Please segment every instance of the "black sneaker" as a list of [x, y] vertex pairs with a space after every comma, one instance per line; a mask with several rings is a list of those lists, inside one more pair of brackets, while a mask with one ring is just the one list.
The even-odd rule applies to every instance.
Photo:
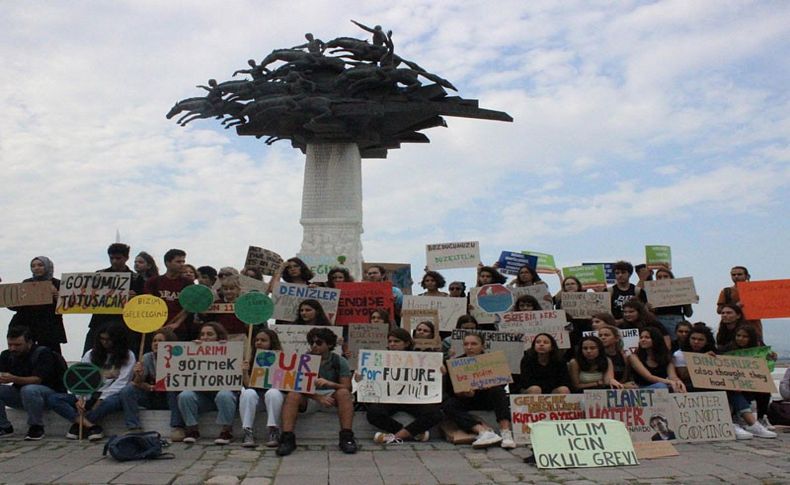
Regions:
[[9, 425], [9, 426], [2, 428], [0, 428], [0, 436], [6, 435], [13, 434], [14, 431], [13, 426]]
[[102, 439], [104, 436], [102, 427], [98, 425], [92, 425], [88, 430], [88, 441], [96, 441]]
[[[81, 439], [79, 435], [80, 435], [80, 427], [78, 423], [73, 423], [66, 434], [65, 438], [73, 440]], [[85, 431], [83, 428], [83, 435]]]
[[339, 437], [339, 446], [341, 450], [345, 453], [350, 454], [355, 454], [358, 449], [352, 430], [341, 430]]
[[279, 456], [286, 456], [291, 454], [296, 448], [295, 436], [293, 432], [282, 432], [279, 445], [276, 450], [276, 454]]
[[27, 434], [24, 439], [26, 440], [30, 440], [34, 441], [41, 440], [45, 435], [44, 431], [44, 427], [39, 425], [31, 425], [28, 430]]

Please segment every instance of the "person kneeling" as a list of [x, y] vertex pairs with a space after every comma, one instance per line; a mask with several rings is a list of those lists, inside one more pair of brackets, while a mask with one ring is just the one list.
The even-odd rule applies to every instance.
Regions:
[[357, 446], [352, 429], [353, 417], [353, 401], [351, 393], [351, 373], [347, 361], [342, 357], [332, 352], [337, 343], [337, 336], [328, 328], [312, 328], [305, 337], [311, 348], [310, 353], [314, 355], [320, 355], [322, 359], [316, 384], [316, 394], [303, 394], [292, 392], [287, 395], [282, 410], [282, 432], [279, 445], [276, 451], [276, 455], [283, 456], [291, 454], [296, 448], [294, 429], [299, 412], [312, 412], [321, 408], [328, 409], [336, 407], [340, 423], [339, 446], [343, 452], [351, 454], [356, 453]]

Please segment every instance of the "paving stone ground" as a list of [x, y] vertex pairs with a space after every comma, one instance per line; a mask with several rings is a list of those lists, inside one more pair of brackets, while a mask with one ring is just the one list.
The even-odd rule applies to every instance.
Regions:
[[268, 448], [245, 449], [237, 443], [222, 447], [216, 446], [206, 439], [193, 445], [173, 444], [168, 450], [177, 456], [171, 460], [120, 463], [101, 455], [104, 442], [94, 443], [69, 441], [58, 437], [48, 437], [38, 442], [25, 442], [18, 436], [0, 437], [0, 483], [117, 484], [230, 484], [253, 485], [324, 485], [467, 484], [516, 483], [582, 485], [598, 483], [673, 483], [790, 484], [790, 430], [781, 430], [778, 439], [676, 445], [681, 456], [643, 461], [635, 467], [541, 470], [523, 463], [523, 457], [531, 453], [525, 446], [508, 452], [499, 448], [475, 451], [469, 446], [456, 446], [435, 439], [427, 443], [411, 443], [385, 447], [360, 439], [361, 450], [355, 455], [345, 455], [337, 449], [336, 443], [327, 440], [299, 441], [299, 449], [292, 456], [281, 458]]

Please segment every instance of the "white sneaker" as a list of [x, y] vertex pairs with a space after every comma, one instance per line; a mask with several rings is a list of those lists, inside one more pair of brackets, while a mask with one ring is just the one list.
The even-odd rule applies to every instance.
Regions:
[[479, 434], [476, 439], [472, 444], [472, 448], [485, 448], [499, 443], [502, 441], [502, 437], [501, 437], [491, 430], [487, 430]]
[[516, 449], [516, 444], [513, 438], [512, 432], [509, 430], [502, 430], [501, 433], [502, 440], [500, 446], [504, 449]]
[[767, 415], [764, 415], [759, 421], [761, 425], [770, 431], [775, 431], [776, 427], [769, 422]]
[[746, 440], [751, 439], [755, 436], [744, 429], [738, 424], [733, 424], [733, 428], [735, 433], [736, 440]]
[[751, 433], [755, 436], [761, 438], [776, 438], [777, 434], [773, 432], [768, 430], [758, 421], [752, 425], [743, 427], [745, 430]]
[[393, 434], [389, 433], [377, 432], [374, 435], [373, 442], [381, 444], [401, 444], [402, 440], [398, 438]]

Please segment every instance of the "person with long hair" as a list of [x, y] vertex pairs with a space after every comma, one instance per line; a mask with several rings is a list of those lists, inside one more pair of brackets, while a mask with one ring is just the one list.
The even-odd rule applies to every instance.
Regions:
[[722, 352], [733, 343], [735, 336], [736, 329], [745, 324], [742, 309], [738, 304], [731, 303], [721, 305], [720, 313], [721, 319], [716, 336], [716, 343], [718, 347]]
[[540, 277], [536, 270], [529, 265], [525, 264], [519, 268], [517, 274], [507, 285], [513, 287], [523, 287], [532, 286], [538, 284], [547, 285]]
[[51, 283], [52, 302], [47, 304], [27, 306], [9, 307], [9, 310], [16, 312], [9, 323], [9, 328], [17, 326], [28, 328], [33, 342], [38, 345], [45, 346], [56, 353], [61, 354], [61, 344], [67, 341], [62, 315], [56, 313], [56, 304], [61, 281], [54, 277], [54, 264], [47, 256], [37, 256], [30, 261], [31, 278], [24, 279], [23, 282], [47, 282]]
[[198, 274], [196, 269], [193, 265], [189, 264], [183, 264], [181, 271], [181, 276], [186, 279], [194, 283], [197, 279]]
[[[375, 432], [373, 442], [383, 444], [398, 444], [406, 440], [411, 440], [423, 442], [430, 440], [429, 430], [440, 423], [443, 417], [440, 405], [436, 404], [408, 404], [386, 403], [369, 403], [367, 407], [367, 421], [385, 432]], [[400, 328], [394, 328], [388, 334], [388, 339], [387, 349], [391, 351], [414, 351], [414, 342], [407, 330]], [[409, 414], [415, 418], [412, 422], [404, 426], [391, 416], [399, 411]]]
[[145, 282], [152, 277], [159, 276], [159, 269], [153, 257], [148, 253], [144, 251], [140, 251], [136, 256], [134, 260], [133, 267], [139, 287], [143, 287]]
[[[101, 387], [86, 401], [71, 394], [53, 394], [48, 397], [49, 408], [69, 421], [73, 423], [66, 435], [67, 439], [80, 439], [80, 420], [82, 424], [82, 431], [87, 432], [87, 436], [90, 441], [100, 440], [104, 436], [102, 427], [99, 423], [106, 415], [123, 410], [121, 392], [131, 380], [136, 359], [134, 354], [128, 347], [126, 330], [123, 324], [113, 323], [100, 329], [96, 336], [93, 347], [84, 354], [82, 362], [94, 364], [101, 369], [103, 380]], [[134, 423], [126, 422], [128, 428], [133, 429]]]
[[675, 328], [675, 334], [672, 340], [672, 350], [676, 351], [682, 347], [688, 339], [688, 337], [692, 328], [692, 324], [688, 321], [684, 320], [679, 322]]
[[[577, 348], [581, 341], [584, 332], [592, 331], [592, 323], [591, 318], [572, 318], [567, 314], [568, 321], [572, 324], [572, 328], [569, 334], [571, 345], [570, 351]], [[562, 298], [564, 293], [573, 293], [584, 292], [582, 284], [578, 278], [574, 276], [567, 276], [562, 281], [562, 288], [553, 298], [554, 307], [558, 310], [562, 309]]]
[[425, 272], [420, 284], [422, 288], [427, 290], [419, 295], [424, 296], [449, 296], [449, 294], [439, 290], [445, 286], [446, 282], [445, 278], [441, 274], [436, 271], [429, 270]]
[[[747, 349], [762, 346], [762, 340], [755, 327], [748, 324], [743, 324], [736, 328], [734, 339], [725, 349], [726, 352]], [[743, 394], [746, 399], [756, 401], [757, 420], [768, 430], [773, 431], [775, 428], [768, 419], [767, 413], [771, 400], [771, 393], [751, 392], [744, 392]], [[773, 352], [767, 356], [769, 359], [776, 360], [777, 354]]]
[[[462, 391], [455, 391], [450, 378], [447, 374], [444, 380], [445, 398], [442, 405], [442, 409], [446, 417], [457, 425], [461, 430], [478, 435], [472, 444], [472, 448], [486, 448], [497, 444], [506, 449], [512, 449], [516, 447], [511, 430], [511, 417], [508, 397], [503, 385], [480, 390]], [[458, 357], [471, 357], [483, 354], [485, 345], [484, 338], [481, 334], [469, 334], [464, 337], [463, 342], [464, 354]], [[473, 410], [491, 410], [495, 412], [496, 419], [500, 427], [500, 436], [484, 422], [469, 412]]]
[[[687, 337], [682, 341], [680, 349], [674, 352], [672, 361], [675, 367], [677, 374], [690, 392], [695, 390], [688, 371], [685, 352], [702, 353], [715, 355], [716, 347], [715, 338], [712, 333], [712, 330], [706, 326], [703, 322], [696, 322], [690, 329]], [[679, 330], [681, 326], [676, 327]]]
[[477, 279], [476, 286], [482, 286], [488, 284], [504, 284], [508, 279], [495, 268], [490, 266], [484, 266], [480, 265], [482, 266], [478, 266], [477, 275]]
[[[461, 315], [457, 320], [455, 328], [457, 329], [470, 330], [475, 330], [479, 328], [479, 325], [475, 317], [471, 315]], [[454, 357], [455, 352], [452, 348], [452, 335], [449, 335], [442, 340], [442, 351], [445, 360]]]
[[298, 305], [297, 316], [293, 323], [297, 325], [306, 325], [315, 326], [319, 325], [324, 326], [330, 326], [331, 323], [323, 308], [317, 300], [311, 299], [304, 300]]
[[354, 282], [354, 279], [347, 268], [341, 267], [332, 267], [327, 274], [327, 279], [326, 286], [330, 288], [336, 288], [336, 283], [341, 283]]
[[598, 337], [601, 341], [604, 347], [604, 353], [609, 359], [612, 364], [614, 379], [623, 384], [624, 388], [630, 389], [637, 388], [631, 377], [632, 372], [628, 364], [623, 342], [619, 329], [613, 325], [602, 325], [597, 330]]
[[293, 257], [283, 262], [272, 277], [267, 291], [270, 293], [275, 293], [281, 279], [286, 282], [297, 284], [310, 285], [315, 275], [301, 258]]
[[282, 407], [286, 395], [278, 389], [261, 389], [249, 387], [252, 364], [259, 350], [283, 351], [277, 332], [267, 328], [260, 328], [254, 336], [254, 341], [250, 359], [244, 361], [242, 365], [244, 388], [241, 392], [239, 400], [239, 413], [241, 417], [243, 434], [242, 447], [255, 447], [254, 426], [256, 413], [262, 402], [267, 414], [267, 430], [265, 446], [270, 447], [276, 447], [279, 443]]
[[623, 319], [620, 328], [627, 329], [637, 329], [641, 330], [648, 327], [657, 329], [661, 334], [665, 342], [666, 348], [671, 348], [671, 338], [667, 331], [664, 327], [647, 308], [644, 304], [635, 299], [630, 299], [623, 304], [622, 309]]
[[537, 311], [541, 310], [540, 304], [534, 296], [530, 295], [522, 295], [516, 299], [513, 307], [514, 311]]
[[634, 372], [634, 382], [641, 388], [670, 389], [674, 392], [685, 393], [686, 387], [676, 374], [669, 350], [660, 331], [654, 327], [648, 327], [641, 330], [639, 340], [639, 347], [636, 353], [629, 356], [627, 360]]
[[[186, 443], [195, 443], [200, 437], [198, 422], [200, 414], [210, 411], [217, 411], [216, 421], [221, 427], [221, 431], [214, 443], [218, 445], [227, 445], [233, 440], [232, 430], [233, 420], [235, 416], [237, 401], [237, 393], [228, 390], [216, 391], [195, 391], [187, 390], [180, 393], [178, 397], [178, 406], [186, 425], [185, 436], [183, 440]], [[227, 341], [228, 335], [223, 326], [215, 322], [205, 322], [200, 326], [198, 343]]]
[[564, 353], [558, 346], [553, 336], [547, 333], [539, 333], [532, 341], [530, 349], [525, 352], [520, 365], [521, 392], [527, 394], [569, 394], [571, 384], [567, 364], [563, 357]]
[[614, 317], [611, 313], [603, 312], [593, 314], [591, 320], [591, 326], [593, 330], [598, 330], [598, 329], [608, 325], [608, 326], [617, 327], [616, 321]]
[[581, 339], [575, 353], [575, 357], [569, 362], [569, 371], [571, 383], [575, 391], [582, 392], [586, 389], [601, 389], [609, 388], [622, 389], [623, 385], [614, 378], [614, 372], [612, 363], [606, 355], [603, 343], [597, 336], [586, 336]]
[[384, 323], [389, 324], [391, 328], [395, 328], [395, 324], [390, 315], [388, 309], [376, 309], [370, 312], [369, 319], [369, 323]]

